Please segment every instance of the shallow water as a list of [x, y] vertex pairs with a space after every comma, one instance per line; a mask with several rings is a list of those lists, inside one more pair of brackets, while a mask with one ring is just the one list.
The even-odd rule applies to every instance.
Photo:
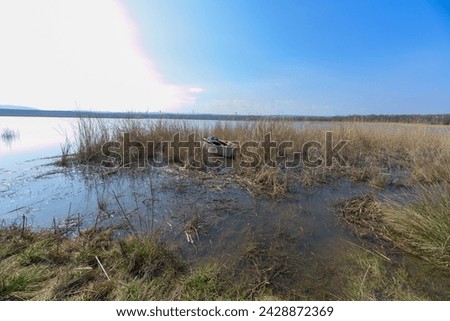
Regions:
[[[230, 248], [242, 241], [242, 234], [253, 233], [256, 239], [269, 239], [275, 228], [287, 234], [301, 237], [303, 246], [311, 246], [316, 251], [328, 243], [332, 244], [337, 239], [350, 237], [338, 225], [332, 208], [337, 199], [350, 197], [368, 188], [345, 181], [332, 185], [306, 189], [298, 185], [288, 198], [280, 200], [254, 196], [225, 176], [191, 175], [181, 169], [145, 169], [141, 171], [121, 171], [108, 176], [83, 166], [64, 168], [54, 165], [61, 153], [61, 145], [73, 139], [73, 130], [76, 119], [9, 117], [0, 117], [0, 130], [5, 129], [18, 134], [14, 139], [0, 140], [0, 220], [7, 224], [22, 222], [25, 218], [28, 225], [38, 228], [47, 228], [61, 224], [67, 219], [76, 217], [84, 228], [96, 223], [109, 224], [126, 223], [132, 229], [147, 233], [158, 229], [175, 239], [187, 241], [196, 252], [209, 244], [226, 243]], [[194, 218], [201, 223], [201, 231], [194, 231], [195, 241], [185, 234], [185, 226]], [[191, 121], [200, 126], [211, 125], [215, 122]], [[297, 126], [313, 126], [311, 123], [298, 123]], [[318, 128], [323, 123], [314, 123]]]
[[69, 225], [79, 225], [84, 228], [94, 225], [114, 225], [121, 224], [124, 228], [123, 233], [137, 232], [146, 234], [163, 233], [165, 238], [182, 244], [186, 255], [196, 254], [197, 259], [211, 255], [223, 258], [239, 251], [241, 244], [247, 242], [270, 243], [282, 234], [298, 242], [298, 249], [318, 253], [336, 245], [336, 240], [352, 238], [338, 224], [332, 208], [337, 199], [351, 196], [361, 191], [363, 187], [342, 182], [334, 186], [326, 186], [309, 189], [300, 188], [282, 201], [260, 196], [256, 197], [225, 175], [193, 175], [182, 169], [173, 168], [121, 171], [106, 175], [89, 167], [77, 166], [66, 168], [53, 165], [59, 158], [60, 146], [70, 134], [74, 121], [70, 119], [23, 119], [10, 118], [2, 120], [1, 127], [20, 132], [20, 138], [0, 146], [1, 155], [0, 168], [0, 219], [4, 224], [23, 223], [38, 229]]

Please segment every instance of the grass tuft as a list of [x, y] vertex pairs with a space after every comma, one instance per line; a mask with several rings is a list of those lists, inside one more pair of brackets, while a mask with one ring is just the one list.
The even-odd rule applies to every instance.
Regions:
[[416, 256], [444, 270], [448, 270], [450, 266], [450, 184], [422, 185], [418, 186], [412, 200], [410, 195], [403, 200], [387, 200], [383, 202], [375, 199], [373, 195], [367, 195], [356, 197], [342, 203], [340, 207], [341, 217], [350, 227], [354, 233], [363, 240], [374, 241], [386, 245], [388, 249], [400, 249]]
[[414, 200], [405, 205], [399, 202], [391, 201], [383, 205], [384, 221], [391, 234], [394, 241], [397, 244], [404, 250], [444, 269], [450, 269], [450, 184], [438, 184], [436, 185], [427, 186], [421, 185]]

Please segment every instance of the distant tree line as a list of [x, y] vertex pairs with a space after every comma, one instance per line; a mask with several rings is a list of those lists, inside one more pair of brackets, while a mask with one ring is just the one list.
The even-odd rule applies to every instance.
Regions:
[[355, 122], [381, 122], [404, 123], [417, 123], [443, 125], [450, 125], [450, 114], [437, 114], [421, 115], [417, 114], [407, 115], [378, 115], [373, 114], [369, 115], [350, 115], [346, 116], [316, 117], [301, 117], [297, 120], [324, 121], [332, 121]]
[[347, 122], [381, 122], [404, 123], [414, 123], [450, 125], [450, 114], [410, 115], [359, 115], [337, 116], [297, 116], [293, 115], [289, 116], [281, 115], [242, 115], [236, 114], [232, 115], [216, 114], [193, 114], [153, 112], [139, 113], [141, 112], [104, 112], [82, 111], [68, 111], [28, 109], [2, 109], [0, 105], [0, 116], [44, 117], [64, 117], [87, 118], [91, 117], [104, 118], [132, 118], [177, 119], [217, 120], [248, 120], [275, 119], [295, 121], [324, 121]]

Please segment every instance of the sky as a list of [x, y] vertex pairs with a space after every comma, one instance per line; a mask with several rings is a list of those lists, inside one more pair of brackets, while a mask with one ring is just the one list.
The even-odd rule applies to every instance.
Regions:
[[0, 105], [17, 105], [48, 109], [68, 110], [139, 111], [191, 113], [309, 115], [386, 114], [413, 114], [450, 113], [450, 1], [436, 0], [216, 0], [0, 0]]

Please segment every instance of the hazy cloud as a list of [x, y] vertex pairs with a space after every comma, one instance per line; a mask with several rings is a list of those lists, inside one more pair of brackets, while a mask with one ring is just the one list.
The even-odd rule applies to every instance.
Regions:
[[168, 83], [156, 68], [156, 63], [146, 56], [139, 45], [136, 28], [119, 2], [106, 0], [71, 0], [66, 1], [52, 0], [35, 1], [31, 0], [0, 1], [0, 37], [1, 41], [0, 60], [0, 104], [25, 105], [44, 108], [61, 109], [75, 109], [76, 103], [83, 109], [108, 110], [174, 110], [193, 101], [192, 95], [201, 92], [198, 87], [193, 91], [183, 86]]

